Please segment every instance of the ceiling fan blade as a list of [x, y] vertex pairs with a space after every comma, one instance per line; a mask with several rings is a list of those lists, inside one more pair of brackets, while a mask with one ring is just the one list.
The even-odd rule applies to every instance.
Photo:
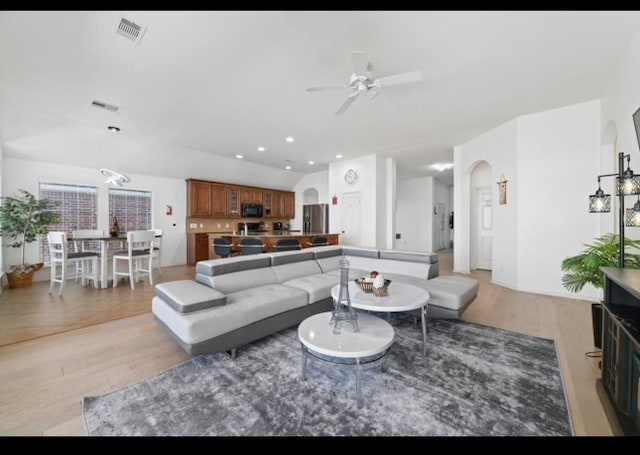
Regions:
[[349, 96], [335, 113], [335, 115], [340, 115], [346, 111], [349, 107], [355, 100], [359, 92], [354, 93], [354, 94]]
[[335, 90], [342, 90], [346, 87], [344, 86], [322, 86], [318, 87], [314, 87], [308, 88], [305, 90], [308, 92], [320, 91]]
[[375, 82], [379, 83], [381, 87], [401, 84], [413, 82], [417, 82], [422, 80], [422, 74], [420, 70], [396, 74], [379, 78]]
[[368, 65], [369, 65], [367, 60], [366, 53], [362, 52], [355, 51], [351, 53], [354, 65], [354, 73], [358, 76], [367, 76]]

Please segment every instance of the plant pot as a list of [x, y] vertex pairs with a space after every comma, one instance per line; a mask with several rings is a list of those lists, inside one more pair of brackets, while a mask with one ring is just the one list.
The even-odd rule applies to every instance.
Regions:
[[29, 287], [32, 285], [33, 273], [33, 269], [32, 271], [19, 273], [15, 272], [7, 272], [7, 276], [10, 289], [23, 288]]

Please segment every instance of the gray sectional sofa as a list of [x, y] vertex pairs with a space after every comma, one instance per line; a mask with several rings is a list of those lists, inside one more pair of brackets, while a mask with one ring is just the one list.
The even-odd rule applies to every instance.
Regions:
[[260, 254], [197, 262], [195, 280], [182, 280], [158, 284], [155, 288], [156, 295], [152, 301], [152, 312], [155, 318], [190, 355], [213, 352], [227, 351], [297, 324], [308, 316], [334, 308], [329, 290], [340, 280], [339, 260], [343, 255], [350, 261], [350, 278], [354, 279], [375, 270], [382, 273], [393, 281], [406, 282], [426, 289], [431, 295], [428, 307], [428, 317], [457, 318], [477, 295], [478, 281], [461, 277], [438, 277], [438, 258], [436, 254], [393, 250], [330, 246], [311, 248], [299, 251]]

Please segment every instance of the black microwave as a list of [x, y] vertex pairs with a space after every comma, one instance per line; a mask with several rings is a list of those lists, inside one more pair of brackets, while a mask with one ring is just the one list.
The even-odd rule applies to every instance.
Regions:
[[258, 204], [241, 204], [241, 217], [252, 217], [261, 218], [263, 215], [263, 209], [262, 205]]

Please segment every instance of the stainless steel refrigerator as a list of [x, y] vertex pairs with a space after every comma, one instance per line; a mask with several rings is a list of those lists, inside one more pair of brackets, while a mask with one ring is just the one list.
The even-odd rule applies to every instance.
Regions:
[[305, 204], [303, 207], [303, 232], [307, 233], [311, 232], [316, 233], [329, 233], [329, 204]]

